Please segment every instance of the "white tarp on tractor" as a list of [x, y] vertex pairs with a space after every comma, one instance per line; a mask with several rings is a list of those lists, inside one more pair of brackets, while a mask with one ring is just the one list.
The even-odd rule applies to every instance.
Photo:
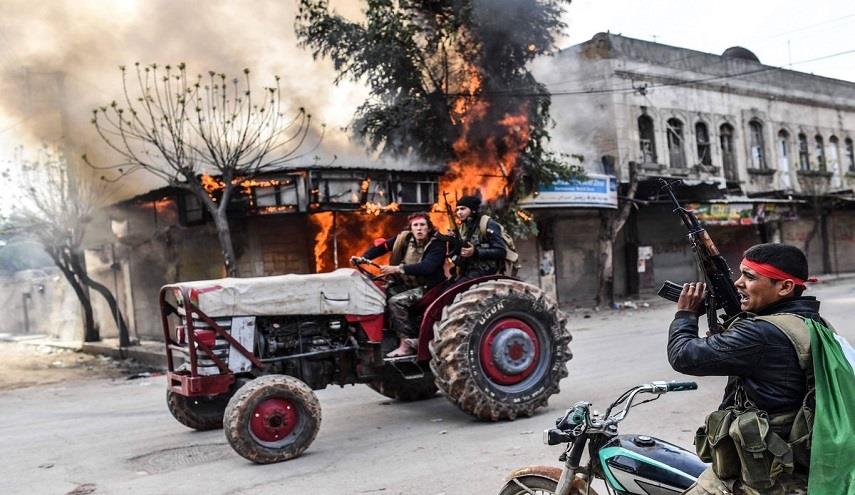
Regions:
[[230, 278], [172, 284], [167, 287], [195, 289], [199, 309], [210, 317], [262, 315], [371, 315], [385, 313], [385, 295], [373, 283], [354, 269], [340, 269], [330, 273], [303, 275], [292, 274], [277, 276], [250, 278]]

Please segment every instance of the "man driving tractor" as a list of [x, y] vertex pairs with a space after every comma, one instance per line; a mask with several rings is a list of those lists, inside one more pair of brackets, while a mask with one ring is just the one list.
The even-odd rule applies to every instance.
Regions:
[[446, 242], [437, 238], [435, 229], [426, 212], [419, 212], [408, 216], [408, 228], [388, 240], [378, 239], [374, 246], [366, 251], [362, 257], [371, 260], [391, 251], [390, 263], [381, 267], [381, 273], [391, 277], [387, 290], [389, 319], [389, 326], [398, 336], [400, 340], [399, 346], [388, 354], [387, 357], [400, 357], [414, 354], [416, 349], [417, 326], [413, 324], [410, 310], [423, 296], [427, 290], [445, 281], [444, 265], [446, 254]]

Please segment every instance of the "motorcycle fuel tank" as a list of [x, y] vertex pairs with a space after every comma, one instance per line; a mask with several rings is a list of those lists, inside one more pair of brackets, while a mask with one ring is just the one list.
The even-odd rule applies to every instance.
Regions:
[[603, 472], [609, 483], [621, 494], [658, 495], [669, 495], [681, 493], [692, 484], [707, 466], [693, 453], [670, 443], [644, 435], [619, 435], [610, 441], [600, 449], [598, 454]]

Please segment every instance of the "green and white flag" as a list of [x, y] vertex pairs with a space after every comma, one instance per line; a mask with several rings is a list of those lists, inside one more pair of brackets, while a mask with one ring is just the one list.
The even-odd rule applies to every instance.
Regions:
[[844, 339], [822, 324], [810, 319], [805, 320], [811, 335], [811, 350], [814, 370], [816, 394], [816, 405], [811, 444], [811, 454], [808, 491], [811, 495], [838, 494], [855, 494], [855, 349]]

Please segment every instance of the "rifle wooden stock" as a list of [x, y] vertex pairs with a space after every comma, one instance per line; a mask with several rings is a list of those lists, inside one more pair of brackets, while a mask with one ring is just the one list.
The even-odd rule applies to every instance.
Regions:
[[[677, 213], [689, 231], [689, 239], [704, 275], [707, 288], [707, 314], [711, 330], [721, 329], [717, 314], [718, 309], [723, 310], [725, 321], [737, 315], [741, 310], [740, 298], [732, 280], [732, 273], [726, 261], [709, 235], [691, 211], [682, 207], [676, 198], [668, 182], [663, 179], [663, 189], [667, 190]], [[667, 280], [658, 293], [663, 298], [674, 301], [678, 299], [683, 287]]]

